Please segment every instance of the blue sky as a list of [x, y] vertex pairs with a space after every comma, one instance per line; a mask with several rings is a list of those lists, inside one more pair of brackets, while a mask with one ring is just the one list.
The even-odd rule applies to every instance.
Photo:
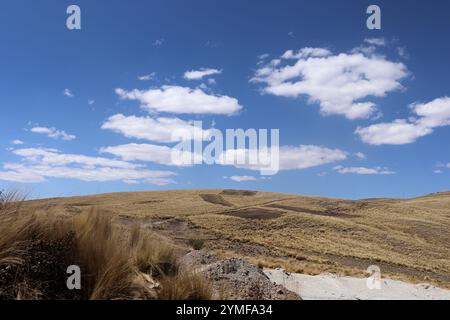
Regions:
[[[0, 64], [0, 105], [3, 111], [0, 118], [0, 189], [15, 187], [28, 191], [35, 198], [123, 191], [196, 188], [237, 188], [351, 198], [384, 197], [409, 197], [449, 189], [450, 151], [448, 144], [450, 133], [450, 44], [448, 40], [450, 1], [444, 1], [378, 1], [382, 14], [382, 30], [368, 30], [366, 25], [368, 1], [183, 1], [179, 0], [137, 1], [5, 1], [0, 12], [1, 55]], [[206, 130], [213, 126], [221, 130], [237, 128], [280, 129], [281, 171], [273, 177], [261, 177], [258, 171], [222, 165], [172, 166], [164, 156], [168, 133], [177, 126], [188, 126], [191, 120], [202, 120]], [[66, 28], [66, 9], [71, 3], [81, 7], [82, 30], [70, 31]]]

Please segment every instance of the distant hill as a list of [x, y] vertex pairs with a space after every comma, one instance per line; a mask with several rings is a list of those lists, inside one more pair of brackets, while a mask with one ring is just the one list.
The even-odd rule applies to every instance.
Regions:
[[185, 190], [124, 193], [32, 201], [25, 203], [24, 208], [31, 211], [65, 215], [76, 215], [95, 207], [114, 216], [114, 222], [126, 226], [138, 223], [174, 240], [181, 246], [188, 246], [194, 240], [201, 240], [206, 249], [225, 257], [240, 257], [263, 267], [283, 267], [289, 271], [311, 274], [334, 272], [347, 275], [364, 276], [369, 265], [378, 265], [384, 277], [416, 282], [431, 282], [439, 286], [450, 288], [450, 192], [438, 193], [412, 199], [384, 199], [348, 200], [251, 191], [227, 190]]

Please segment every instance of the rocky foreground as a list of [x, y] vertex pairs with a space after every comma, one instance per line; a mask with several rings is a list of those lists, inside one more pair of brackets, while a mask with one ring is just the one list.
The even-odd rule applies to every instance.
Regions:
[[221, 299], [240, 300], [299, 300], [300, 298], [297, 294], [280, 285], [274, 284], [264, 272], [262, 269], [243, 260], [235, 258], [225, 259], [221, 259], [204, 251], [193, 251], [180, 259], [179, 263], [180, 269], [189, 272], [193, 270], [206, 278], [213, 287], [215, 298]]

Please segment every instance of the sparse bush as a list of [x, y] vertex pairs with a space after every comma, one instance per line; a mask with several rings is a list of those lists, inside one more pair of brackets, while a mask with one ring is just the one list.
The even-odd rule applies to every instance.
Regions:
[[201, 250], [203, 248], [204, 244], [204, 240], [200, 239], [189, 239], [188, 244], [195, 250]]

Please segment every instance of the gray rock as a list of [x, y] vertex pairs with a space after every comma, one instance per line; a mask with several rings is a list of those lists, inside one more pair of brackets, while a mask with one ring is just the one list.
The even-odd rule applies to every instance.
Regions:
[[203, 275], [212, 285], [217, 298], [235, 300], [296, 300], [301, 298], [298, 295], [288, 290], [282, 286], [274, 284], [270, 280], [260, 268], [241, 259], [234, 258], [222, 260], [203, 251], [193, 251], [181, 259], [180, 265], [187, 270], [195, 270]]

